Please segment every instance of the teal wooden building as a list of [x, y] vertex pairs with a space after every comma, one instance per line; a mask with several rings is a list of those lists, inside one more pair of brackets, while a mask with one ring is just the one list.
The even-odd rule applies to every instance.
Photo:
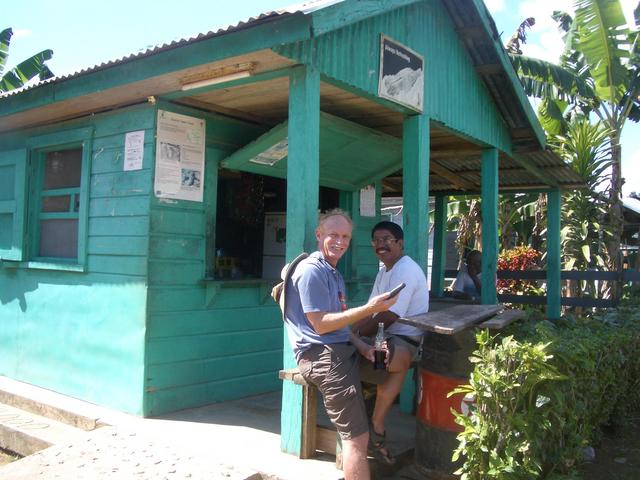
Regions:
[[[444, 207], [449, 193], [483, 193], [485, 271], [495, 270], [498, 191], [550, 190], [549, 256], [550, 316], [559, 314], [559, 192], [578, 181], [545, 146], [543, 133], [503, 50], [495, 26], [481, 0], [319, 1], [296, 9], [265, 13], [238, 25], [172, 43], [0, 96], [0, 374], [91, 402], [144, 416], [280, 389], [277, 370], [292, 363], [276, 304], [268, 297], [279, 265], [302, 250], [314, 250], [317, 210], [342, 206], [354, 215], [354, 242], [341, 266], [348, 283], [351, 304], [367, 298], [378, 264], [369, 246], [369, 228], [378, 220], [381, 195], [403, 195], [407, 252], [426, 268], [429, 194], [437, 198], [436, 250], [442, 252]], [[441, 292], [443, 267], [435, 255], [433, 289]], [[495, 302], [495, 287], [483, 289], [484, 302]]]

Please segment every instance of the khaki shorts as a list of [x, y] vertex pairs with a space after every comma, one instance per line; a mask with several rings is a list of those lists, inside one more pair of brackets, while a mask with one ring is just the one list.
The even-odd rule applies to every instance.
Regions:
[[359, 356], [354, 346], [350, 343], [339, 343], [341, 344], [314, 345], [302, 353], [298, 364], [301, 375], [310, 383], [314, 384], [321, 393], [327, 413], [342, 439], [350, 440], [368, 431], [368, 421], [362, 394], [359, 371]]
[[[367, 360], [361, 359], [360, 373], [362, 381], [378, 385], [384, 383], [389, 375], [387, 369], [377, 370], [373, 369], [373, 363]], [[395, 335], [391, 335], [386, 339], [389, 348], [390, 358], [389, 364], [392, 359], [396, 348], [402, 348], [408, 350], [410, 354], [412, 362], [418, 360], [420, 352], [420, 347], [412, 344], [401, 337]], [[374, 339], [370, 337], [360, 337], [364, 342], [373, 345]], [[407, 337], [421, 344], [422, 339], [419, 335], [418, 337]]]

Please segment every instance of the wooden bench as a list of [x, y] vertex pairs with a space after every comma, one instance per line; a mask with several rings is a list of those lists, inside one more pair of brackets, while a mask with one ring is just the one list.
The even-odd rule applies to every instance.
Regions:
[[294, 384], [302, 386], [303, 395], [302, 400], [303, 404], [302, 419], [301, 445], [299, 458], [306, 459], [315, 457], [317, 451], [321, 451], [336, 456], [336, 467], [342, 470], [342, 455], [341, 440], [335, 429], [318, 425], [317, 420], [317, 413], [318, 391], [316, 387], [305, 380], [299, 372], [297, 368], [279, 370], [279, 378], [282, 380], [292, 381]]

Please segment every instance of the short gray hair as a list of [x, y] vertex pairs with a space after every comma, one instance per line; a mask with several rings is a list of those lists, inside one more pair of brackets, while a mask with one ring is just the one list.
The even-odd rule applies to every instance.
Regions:
[[324, 212], [319, 215], [318, 227], [321, 227], [325, 221], [331, 217], [338, 216], [343, 217], [352, 227], [353, 223], [349, 214], [343, 210], [338, 208], [336, 208]]

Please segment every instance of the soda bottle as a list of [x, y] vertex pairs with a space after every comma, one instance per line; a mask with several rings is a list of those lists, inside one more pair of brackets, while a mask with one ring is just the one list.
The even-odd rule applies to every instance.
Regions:
[[375, 338], [374, 349], [374, 362], [373, 369], [386, 369], [385, 360], [386, 353], [383, 349], [383, 344], [385, 340], [384, 333], [384, 323], [379, 321], [378, 326], [378, 330]]

